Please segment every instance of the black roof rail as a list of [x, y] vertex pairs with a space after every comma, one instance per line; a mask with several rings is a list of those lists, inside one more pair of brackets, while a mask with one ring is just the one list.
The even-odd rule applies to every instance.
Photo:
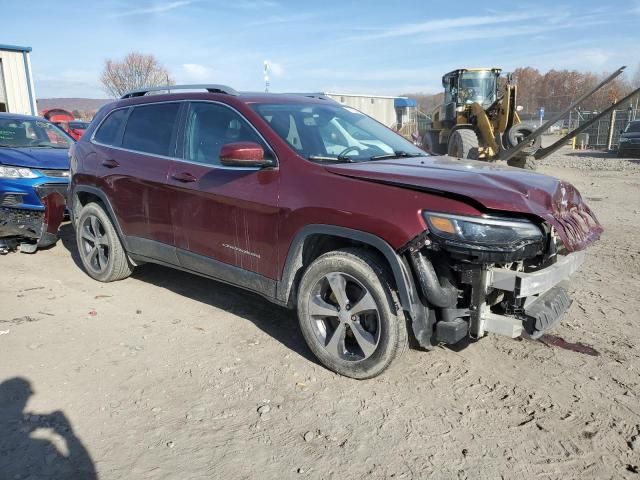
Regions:
[[220, 93], [237, 96], [238, 92], [229, 86], [217, 84], [196, 84], [192, 85], [171, 85], [143, 88], [130, 91], [119, 97], [123, 99], [138, 97], [143, 96], [151, 92], [165, 91], [170, 92], [174, 90], [205, 90], [211, 93]]

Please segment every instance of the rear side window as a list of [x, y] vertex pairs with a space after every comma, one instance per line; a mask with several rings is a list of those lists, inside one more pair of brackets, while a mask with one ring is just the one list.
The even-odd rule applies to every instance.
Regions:
[[173, 153], [169, 151], [172, 141], [172, 136], [177, 119], [178, 111], [180, 107], [180, 103], [164, 103], [135, 107], [129, 116], [125, 130], [122, 143], [123, 148], [156, 155], [169, 156]]
[[111, 112], [99, 127], [94, 137], [97, 142], [107, 145], [115, 145], [122, 123], [126, 117], [128, 109], [120, 109]]

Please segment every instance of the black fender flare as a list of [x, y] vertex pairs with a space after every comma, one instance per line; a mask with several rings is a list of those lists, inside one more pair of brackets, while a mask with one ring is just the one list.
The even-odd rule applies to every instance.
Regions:
[[305, 240], [308, 236], [316, 234], [323, 234], [355, 241], [368, 245], [381, 253], [388, 262], [395, 280], [402, 309], [410, 313], [413, 318], [420, 311], [421, 303], [407, 263], [385, 240], [373, 234], [366, 232], [345, 227], [323, 224], [312, 224], [304, 227], [296, 234], [289, 248], [281, 279], [278, 283], [276, 294], [279, 303], [288, 304], [290, 299], [296, 275], [303, 266], [302, 252]]
[[71, 212], [71, 219], [74, 226], [75, 227], [76, 214], [79, 213], [75, 211], [76, 200], [79, 192], [89, 193], [99, 198], [104, 205], [112, 221], [120, 240], [125, 248], [126, 251], [129, 251], [129, 246], [127, 242], [127, 237], [123, 232], [119, 224], [118, 219], [107, 195], [100, 189], [96, 187], [88, 185], [81, 185], [70, 188], [70, 197], [69, 208]]

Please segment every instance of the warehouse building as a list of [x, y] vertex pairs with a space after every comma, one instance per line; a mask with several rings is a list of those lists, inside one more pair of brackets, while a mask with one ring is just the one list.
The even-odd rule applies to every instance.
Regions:
[[415, 131], [417, 132], [417, 123], [416, 119], [417, 111], [417, 104], [416, 100], [405, 97], [350, 94], [327, 92], [323, 92], [324, 95], [342, 104], [356, 109], [375, 119], [386, 126], [395, 130], [408, 137]]
[[31, 48], [9, 45], [0, 44], [0, 112], [6, 112], [20, 114], [37, 115], [36, 99], [33, 85], [33, 81], [30, 57]]

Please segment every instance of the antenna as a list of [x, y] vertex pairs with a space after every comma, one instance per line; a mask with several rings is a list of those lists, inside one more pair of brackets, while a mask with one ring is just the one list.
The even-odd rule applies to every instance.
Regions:
[[264, 73], [265, 89], [265, 93], [269, 91], [270, 82], [269, 84], [269, 73], [271, 69], [270, 64], [268, 60], [264, 60]]

